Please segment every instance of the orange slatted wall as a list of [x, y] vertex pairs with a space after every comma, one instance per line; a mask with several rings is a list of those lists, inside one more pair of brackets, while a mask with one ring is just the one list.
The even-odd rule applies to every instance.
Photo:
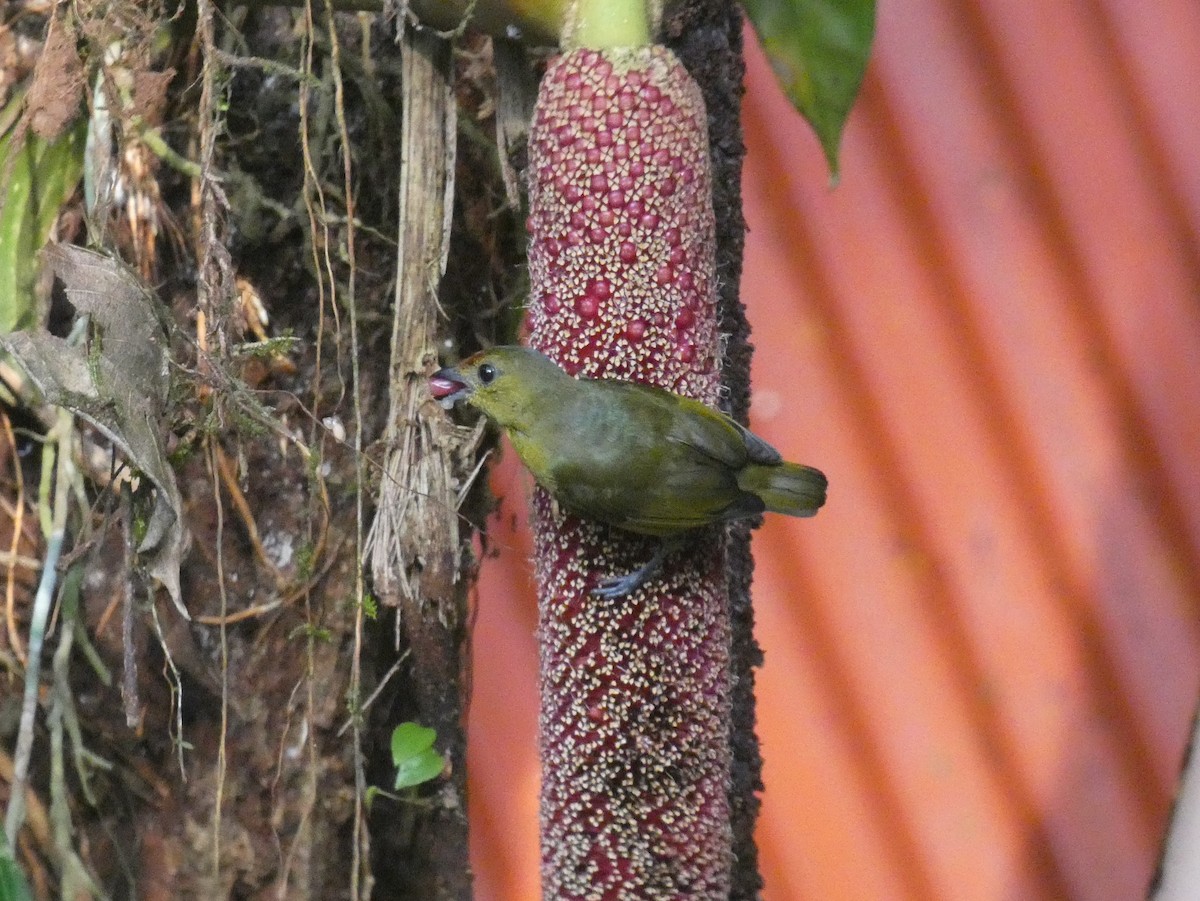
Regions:
[[[829, 506], [813, 521], [774, 519], [755, 536], [757, 630], [767, 658], [758, 680], [766, 788], [759, 834], [767, 901], [1128, 899], [1142, 896], [1154, 863], [1200, 682], [1200, 11], [1196, 0], [882, 0], [875, 57], [845, 139], [841, 186], [830, 192], [817, 144], [777, 90], [757, 47], [747, 47], [745, 207], [751, 230], [742, 289], [756, 332], [754, 427], [789, 457], [823, 467], [831, 481]], [[536, 610], [522, 521], [527, 477], [508, 459], [493, 480], [507, 499], [480, 591], [471, 728], [471, 835], [480, 901], [537, 898]]]

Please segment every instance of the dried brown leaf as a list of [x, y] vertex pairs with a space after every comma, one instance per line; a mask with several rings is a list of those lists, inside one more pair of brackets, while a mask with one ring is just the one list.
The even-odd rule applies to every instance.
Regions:
[[79, 313], [90, 315], [97, 334], [92, 352], [44, 331], [15, 332], [0, 339], [0, 344], [17, 358], [48, 401], [67, 408], [89, 421], [109, 437], [133, 465], [150, 479], [157, 492], [144, 536], [137, 548], [140, 561], [168, 590], [181, 614], [188, 617], [181, 595], [179, 568], [187, 539], [180, 518], [181, 497], [165, 452], [165, 415], [169, 382], [167, 337], [158, 302], [131, 270], [110, 257], [69, 245], [50, 245], [42, 254], [44, 262], [64, 286], [68, 297]]

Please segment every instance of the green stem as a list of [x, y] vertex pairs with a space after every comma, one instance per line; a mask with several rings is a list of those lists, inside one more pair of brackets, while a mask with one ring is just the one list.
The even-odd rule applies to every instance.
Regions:
[[650, 22], [650, 11], [645, 0], [576, 0], [562, 37], [563, 50], [582, 48], [604, 50], [645, 46], [651, 43]]

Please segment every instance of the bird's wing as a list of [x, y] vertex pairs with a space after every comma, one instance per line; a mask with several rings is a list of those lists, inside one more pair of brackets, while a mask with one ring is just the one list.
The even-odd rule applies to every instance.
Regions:
[[782, 462], [782, 456], [774, 447], [727, 416], [697, 401], [682, 398], [667, 434], [667, 440], [688, 446], [699, 453], [735, 470], [740, 469], [750, 463], [765, 465], [776, 465]]
[[566, 507], [630, 530], [664, 536], [726, 519], [743, 518], [763, 511], [761, 501], [739, 488], [736, 474], [752, 460], [778, 458], [773, 449], [719, 413], [700, 403], [647, 386], [602, 381], [584, 399], [588, 406], [573, 412], [549, 440], [564, 442], [561, 450], [551, 455], [556, 461], [552, 475], [560, 499]]
[[663, 531], [688, 529], [718, 521], [743, 518], [763, 512], [764, 506], [757, 497], [741, 490], [737, 484], [737, 472], [756, 457], [779, 457], [768, 445], [743, 430], [727, 417], [694, 400], [663, 394], [664, 408], [669, 413], [664, 422], [664, 464], [659, 471], [659, 481], [644, 492], [640, 507], [628, 527], [641, 531]]
[[774, 447], [758, 436], [739, 424], [733, 423], [744, 440], [749, 462], [755, 464], [771, 466], [780, 465], [783, 461], [783, 457]]

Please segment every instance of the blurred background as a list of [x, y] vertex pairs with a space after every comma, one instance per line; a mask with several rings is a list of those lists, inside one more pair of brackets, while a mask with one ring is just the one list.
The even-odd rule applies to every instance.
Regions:
[[[751, 33], [747, 41], [745, 212], [750, 230], [742, 288], [755, 342], [753, 427], [791, 459], [818, 465], [831, 477], [830, 504], [814, 521], [773, 518], [755, 535], [757, 635], [767, 658], [757, 680], [766, 787], [759, 833], [766, 899], [1129, 899], [1143, 896], [1156, 861], [1200, 683], [1200, 4], [1192, 0], [1066, 0], [1038, 5], [996, 0], [883, 0], [872, 64], [843, 144], [841, 184], [833, 191], [814, 137], [777, 89]], [[478, 899], [496, 901], [538, 897], [535, 604], [524, 518], [528, 480], [508, 454], [493, 480], [505, 500], [480, 585], [470, 726], [471, 830]]]

